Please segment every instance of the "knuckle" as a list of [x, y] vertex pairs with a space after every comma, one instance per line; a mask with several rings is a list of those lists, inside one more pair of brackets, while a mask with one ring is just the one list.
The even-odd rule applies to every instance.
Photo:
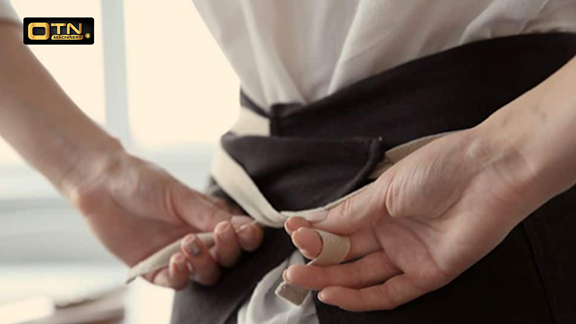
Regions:
[[224, 218], [225, 217], [222, 217], [225, 212], [215, 207], [211, 206], [207, 208], [203, 214], [203, 220], [202, 220], [204, 224], [210, 224], [214, 223], [215, 219], [217, 221]]
[[357, 275], [357, 281], [360, 287], [366, 287], [373, 284], [375, 280], [375, 271], [380, 272], [379, 265], [379, 260], [372, 258], [367, 265], [359, 268], [359, 271], [356, 271]]
[[328, 269], [320, 266], [315, 269], [318, 269], [318, 278], [321, 280], [319, 281], [325, 285], [322, 286], [340, 286], [346, 284], [346, 279], [350, 280], [354, 280], [356, 273], [352, 271], [348, 271], [348, 269], [343, 269], [344, 275], [340, 273], [334, 268], [332, 267]]
[[388, 273], [394, 273], [400, 271], [400, 269], [391, 261], [389, 256], [385, 253], [381, 253], [380, 257], [376, 258], [377, 261], [380, 262], [380, 266], [382, 270]]
[[364, 287], [368, 284], [370, 274], [368, 273], [372, 271], [372, 270], [367, 267], [361, 267], [356, 271], [349, 271], [349, 273], [358, 287]]
[[182, 254], [178, 253], [174, 253], [176, 254], [173, 254], [170, 258], [169, 262], [170, 264], [174, 264], [178, 261]]
[[340, 216], [346, 215], [352, 213], [355, 209], [355, 201], [354, 197], [349, 198], [351, 199], [347, 199], [341, 204], [341, 208], [340, 208], [336, 211], [340, 213]]
[[346, 215], [348, 215], [352, 213], [353, 212], [355, 203], [354, 202], [354, 197], [345, 200], [337, 206], [329, 211], [328, 217], [326, 218], [331, 219], [344, 219]]
[[146, 175], [138, 176], [137, 185], [134, 189], [133, 195], [138, 201], [151, 202], [161, 210], [173, 218], [177, 218], [177, 213], [175, 207], [173, 196], [174, 196], [172, 188], [174, 185], [170, 178], [162, 178], [158, 179], [150, 178]]
[[362, 293], [359, 294], [360, 300], [360, 302], [358, 306], [353, 309], [357, 312], [367, 310], [372, 310], [373, 307], [371, 307], [369, 298], [366, 294]]
[[146, 275], [144, 278], [151, 283], [155, 285], [168, 288], [172, 288], [168, 280], [166, 273], [166, 271], [160, 270], [152, 274]]
[[[401, 304], [398, 300], [398, 295], [397, 297], [393, 290], [389, 289], [388, 285], [385, 284], [380, 286], [379, 292], [381, 297], [382, 303], [380, 307], [379, 308], [383, 310], [392, 310], [396, 308]], [[388, 297], [383, 297], [386, 296]]]
[[250, 230], [250, 233], [244, 233], [240, 237], [240, 242], [243, 249], [249, 252], [251, 252], [257, 249], [261, 244], [263, 240], [263, 234], [262, 229], [258, 228], [254, 230]]
[[[186, 190], [190, 193], [184, 198], [189, 202], [184, 205], [195, 207], [195, 211], [190, 215], [192, 218], [186, 220], [193, 223], [191, 224], [204, 231], [213, 231], [220, 222], [230, 220], [231, 216], [226, 211], [219, 208], [198, 198], [198, 194], [192, 190], [188, 189]], [[181, 214], [185, 214], [185, 212], [181, 212]]]
[[401, 186], [398, 181], [396, 177], [389, 182], [387, 186], [383, 186], [382, 191], [383, 189], [381, 203], [383, 207], [387, 209], [388, 213], [391, 217], [397, 217], [402, 214], [401, 201]]
[[418, 277], [414, 279], [415, 288], [417, 289], [420, 295], [428, 293], [444, 286], [450, 282], [454, 277], [450, 274], [448, 272], [444, 271], [438, 267], [433, 267], [421, 273]]
[[369, 255], [364, 257], [365, 263], [360, 266], [354, 268], [350, 268], [350, 277], [354, 278], [355, 282], [359, 288], [361, 288], [373, 285], [376, 282], [381, 281], [381, 276], [379, 275], [383, 272], [379, 263], [382, 262], [377, 258], [373, 255]]
[[161, 196], [163, 200], [162, 202], [167, 214], [168, 215], [177, 222], [183, 224], [190, 220], [185, 219], [184, 215], [188, 214], [184, 211], [191, 206], [189, 205], [194, 205], [196, 200], [196, 192], [176, 181], [172, 181], [171, 183], [166, 185], [166, 189]]

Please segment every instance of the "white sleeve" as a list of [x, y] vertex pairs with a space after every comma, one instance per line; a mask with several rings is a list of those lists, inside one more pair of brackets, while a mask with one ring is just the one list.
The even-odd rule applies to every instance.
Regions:
[[0, 21], [3, 20], [7, 20], [21, 23], [21, 20], [10, 2], [10, 0], [0, 0]]

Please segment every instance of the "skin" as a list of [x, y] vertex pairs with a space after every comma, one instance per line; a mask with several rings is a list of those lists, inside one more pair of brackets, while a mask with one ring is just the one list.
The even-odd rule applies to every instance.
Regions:
[[285, 226], [294, 243], [306, 257], [314, 259], [319, 253], [323, 244], [313, 228], [348, 236], [351, 240], [350, 263], [323, 267], [303, 265], [294, 265], [283, 273], [285, 281], [317, 291], [322, 302], [352, 311], [390, 310], [447, 284], [495, 248], [515, 226], [548, 200], [576, 184], [576, 95], [576, 59], [574, 59], [547, 80], [501, 109], [477, 127], [448, 135], [427, 145], [398, 163], [381, 176], [364, 191], [327, 212], [312, 215], [311, 222], [295, 217], [288, 220]]
[[[87, 117], [69, 98], [26, 46], [22, 44], [21, 25], [0, 21], [0, 131], [0, 135], [30, 164], [41, 173], [80, 211], [94, 233], [111, 252], [130, 267], [171, 242], [186, 236], [181, 252], [173, 254], [168, 267], [146, 275], [145, 279], [155, 284], [176, 289], [183, 289], [191, 279], [206, 285], [214, 284], [220, 276], [220, 268], [233, 266], [242, 252], [255, 250], [262, 243], [263, 231], [236, 208], [187, 187], [158, 166], [135, 157], [126, 152], [120, 143]], [[215, 246], [208, 249], [195, 239], [194, 232], [216, 232]]]
[[[546, 201], [571, 187], [576, 181], [576, 98], [573, 93], [576, 82], [576, 60], [573, 60], [546, 81], [501, 109], [479, 126], [437, 140], [416, 152], [387, 171], [365, 191], [326, 213], [314, 215], [312, 223], [298, 217], [289, 219], [285, 227], [296, 245], [308, 258], [319, 254], [322, 244], [312, 227], [350, 236], [352, 246], [348, 258], [352, 263], [327, 267], [293, 266], [283, 274], [287, 281], [319, 291], [321, 301], [352, 311], [391, 309], [447, 284], [498, 245], [515, 226]], [[117, 140], [108, 135], [78, 109], [21, 41], [21, 25], [0, 22], [0, 135], [79, 209], [94, 232], [108, 249], [128, 265], [132, 265], [170, 242], [187, 235], [181, 251], [173, 256], [168, 267], [146, 277], [150, 282], [177, 289], [185, 287], [189, 276], [202, 284], [212, 284], [218, 279], [220, 266], [232, 266], [242, 251], [255, 249], [262, 241], [262, 230], [243, 215], [234, 216], [238, 211], [222, 202], [188, 188], [159, 167], [128, 154]], [[194, 232], [216, 231], [216, 246], [210, 250], [196, 243]]]

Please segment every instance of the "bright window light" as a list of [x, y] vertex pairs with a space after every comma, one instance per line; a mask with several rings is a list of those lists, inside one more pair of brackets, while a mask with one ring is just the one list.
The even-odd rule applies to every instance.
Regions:
[[[44, 45], [28, 46], [52, 74], [67, 93], [81, 109], [97, 122], [104, 123], [105, 117], [104, 84], [103, 66], [101, 5], [99, 0], [55, 0], [51, 1], [41, 0], [12, 0], [13, 5], [21, 18], [28, 17], [94, 17], [96, 38], [94, 45], [80, 46]], [[0, 165], [7, 165], [14, 166], [23, 163], [16, 153], [0, 137]]]
[[125, 0], [125, 18], [129, 114], [130, 125], [134, 141], [141, 147], [154, 150], [179, 146], [196, 142], [215, 142], [236, 120], [239, 109], [239, 81], [227, 61], [198, 14], [190, 0], [179, 0], [165, 1], [160, 5], [153, 1]]

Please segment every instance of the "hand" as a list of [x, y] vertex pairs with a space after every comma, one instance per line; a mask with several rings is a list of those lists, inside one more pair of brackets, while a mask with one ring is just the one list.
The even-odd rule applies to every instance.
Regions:
[[283, 275], [286, 281], [311, 289], [320, 291], [319, 298], [322, 302], [352, 311], [389, 310], [443, 286], [447, 284], [497, 246], [516, 225], [543, 202], [531, 196], [532, 192], [527, 189], [533, 176], [533, 170], [524, 157], [513, 150], [494, 150], [484, 142], [485, 136], [475, 129], [452, 134], [428, 144], [389, 169], [364, 191], [329, 211], [314, 216], [322, 220], [311, 224], [301, 218], [291, 218], [285, 225], [294, 243], [306, 257], [313, 258], [318, 255], [322, 245], [320, 238], [312, 228], [349, 236], [352, 245], [347, 260], [354, 260], [348, 263], [325, 267], [302, 265], [291, 266]]
[[[33, 166], [58, 188], [85, 216], [90, 226], [109, 250], [127, 264], [131, 266], [168, 244], [188, 234], [216, 230], [216, 247], [208, 250], [200, 244], [191, 254], [186, 249], [172, 257], [169, 267], [145, 276], [150, 281], [167, 287], [181, 288], [186, 285], [191, 268], [193, 279], [204, 284], [214, 283], [219, 277], [219, 265], [232, 266], [242, 250], [253, 250], [261, 243], [262, 231], [246, 217], [230, 217], [237, 212], [219, 201], [191, 190], [157, 167], [126, 154], [118, 141], [111, 137], [85, 115], [64, 92], [34, 56], [27, 46], [22, 45], [20, 27], [16, 24], [0, 24], [0, 116], [0, 135], [9, 143]], [[191, 235], [186, 241], [191, 247], [195, 241]]]
[[[94, 162], [87, 161], [83, 170], [74, 170], [75, 179], [69, 182], [63, 191], [86, 218], [91, 228], [110, 251], [128, 265], [132, 266], [163, 247], [185, 236], [181, 252], [173, 255], [168, 267], [146, 275], [145, 279], [155, 284], [176, 289], [184, 288], [190, 278], [202, 284], [209, 285], [215, 283], [220, 275], [220, 266], [231, 267], [239, 258], [242, 249], [250, 251], [256, 249], [261, 243], [263, 236], [262, 230], [247, 216], [231, 216], [240, 214], [239, 210], [228, 205], [223, 201], [197, 192], [187, 187], [158, 167], [134, 157], [121, 153], [112, 158]], [[192, 233], [215, 231], [215, 246], [208, 250]]]

